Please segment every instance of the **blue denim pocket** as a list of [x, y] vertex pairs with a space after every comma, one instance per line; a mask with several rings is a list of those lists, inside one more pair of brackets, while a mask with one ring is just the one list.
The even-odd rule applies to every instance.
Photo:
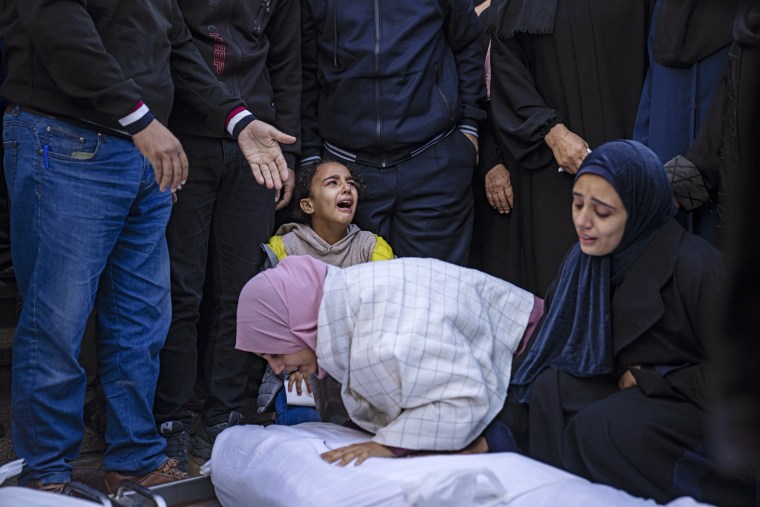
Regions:
[[81, 160], [85, 161], [94, 158], [100, 150], [102, 136], [97, 133], [74, 127], [70, 127], [60, 122], [47, 122], [43, 121], [40, 126], [45, 129], [42, 137], [44, 154], [48, 157], [52, 157], [64, 160]]

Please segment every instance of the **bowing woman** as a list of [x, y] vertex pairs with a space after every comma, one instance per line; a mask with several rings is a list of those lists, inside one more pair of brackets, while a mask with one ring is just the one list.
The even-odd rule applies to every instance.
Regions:
[[705, 425], [713, 391], [712, 373], [708, 361], [708, 350], [717, 334], [723, 263], [720, 253], [704, 240], [688, 232], [675, 221], [672, 190], [659, 159], [650, 149], [635, 141], [615, 141], [601, 145], [587, 157], [577, 173], [573, 188], [572, 218], [579, 241], [567, 252], [558, 277], [547, 292], [547, 311], [539, 331], [514, 375], [511, 389], [521, 401], [529, 403], [529, 452], [532, 457], [585, 477], [664, 503], [685, 495], [720, 505], [748, 505], [753, 494], [751, 483], [727, 477], [715, 467], [706, 446], [707, 436]]
[[258, 354], [266, 359], [276, 374], [284, 370], [322, 377], [327, 373], [341, 384], [341, 397], [352, 423], [372, 435], [369, 440], [322, 454], [324, 460], [344, 465], [354, 461], [359, 464], [369, 457], [394, 457], [433, 452], [490, 452], [516, 450], [507, 427], [493, 420], [504, 406], [514, 353], [533, 330], [543, 311], [543, 301], [522, 289], [481, 272], [432, 259], [408, 258], [362, 264], [341, 269], [307, 256], [288, 256], [277, 266], [254, 277], [243, 289], [238, 304], [237, 348]]

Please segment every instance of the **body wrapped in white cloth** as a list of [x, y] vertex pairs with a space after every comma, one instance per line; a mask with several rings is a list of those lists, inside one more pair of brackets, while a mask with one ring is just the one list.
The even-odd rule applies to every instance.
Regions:
[[[256, 506], [277, 507], [366, 507], [371, 506], [414, 507], [460, 507], [483, 506], [538, 507], [656, 507], [656, 502], [635, 497], [611, 487], [597, 484], [516, 453], [503, 453], [456, 455], [438, 455], [400, 459], [370, 459], [360, 466], [341, 467], [326, 463], [319, 457], [320, 453], [367, 439], [367, 434], [329, 423], [306, 423], [295, 426], [237, 426], [224, 430], [216, 440], [208, 467], [219, 500], [224, 507]], [[707, 506], [685, 497], [670, 502], [667, 507]]]

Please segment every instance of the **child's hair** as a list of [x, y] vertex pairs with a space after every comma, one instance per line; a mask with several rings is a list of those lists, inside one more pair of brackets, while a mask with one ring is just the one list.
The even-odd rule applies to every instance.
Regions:
[[361, 195], [361, 184], [348, 166], [341, 161], [330, 159], [322, 160], [324, 161], [302, 165], [297, 175], [295, 184], [294, 193], [291, 203], [291, 217], [292, 221], [305, 224], [311, 223], [311, 217], [302, 210], [299, 203], [303, 199], [310, 197], [311, 187], [312, 181], [318, 169], [322, 164], [331, 163], [337, 163], [345, 166], [353, 178], [358, 194]]

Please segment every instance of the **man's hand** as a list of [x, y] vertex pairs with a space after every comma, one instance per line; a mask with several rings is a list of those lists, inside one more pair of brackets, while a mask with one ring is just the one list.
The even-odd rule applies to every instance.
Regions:
[[504, 164], [497, 164], [489, 170], [485, 177], [485, 190], [488, 201], [491, 206], [501, 214], [509, 213], [513, 207], [514, 199], [513, 190], [509, 171]]
[[156, 181], [161, 191], [170, 188], [173, 193], [186, 182], [188, 175], [188, 160], [178, 139], [165, 127], [161, 123], [154, 119], [146, 128], [132, 136], [133, 142], [142, 155], [150, 162], [153, 168]]
[[295, 187], [295, 173], [293, 169], [288, 168], [288, 177], [284, 182], [283, 187], [275, 192], [275, 200], [276, 204], [275, 209], [276, 211], [284, 208], [289, 205], [293, 196]]
[[550, 129], [545, 137], [545, 141], [552, 151], [559, 168], [570, 174], [576, 174], [581, 164], [588, 154], [588, 144], [580, 137], [568, 129], [561, 122]]
[[243, 154], [249, 163], [257, 183], [270, 188], [281, 189], [283, 182], [288, 179], [288, 168], [278, 143], [291, 144], [295, 142], [295, 137], [286, 134], [265, 123], [255, 119], [241, 131], [238, 137], [238, 143]]
[[371, 457], [379, 457], [394, 458], [395, 456], [388, 448], [380, 444], [371, 441], [354, 444], [323, 453], [319, 456], [324, 460], [330, 463], [338, 462], [338, 466], [344, 466], [355, 460], [355, 467], [361, 464], [367, 459]]

